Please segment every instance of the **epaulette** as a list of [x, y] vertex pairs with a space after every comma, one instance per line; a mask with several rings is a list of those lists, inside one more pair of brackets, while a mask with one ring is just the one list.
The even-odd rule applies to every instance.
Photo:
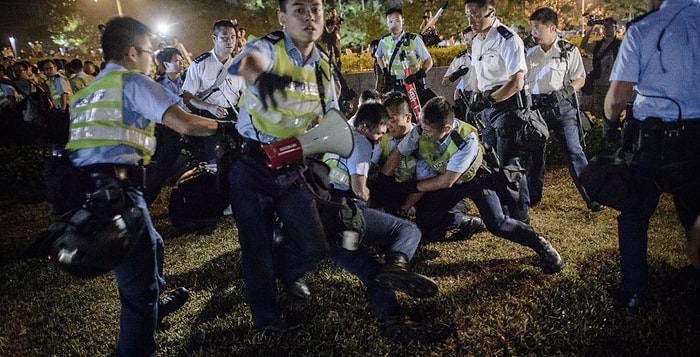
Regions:
[[512, 32], [506, 27], [502, 25], [497, 26], [497, 30], [501, 36], [505, 38], [505, 39], [509, 39], [513, 37], [514, 35], [514, 33]]
[[470, 50], [466, 49], [462, 51], [455, 56], [455, 58], [458, 58], [463, 56], [469, 53], [469, 51]]
[[408, 32], [405, 32], [405, 37], [410, 40], [412, 40], [416, 38], [417, 36], [417, 34]]
[[659, 10], [657, 9], [650, 11], [641, 15], [636, 17], [625, 24], [625, 28], [629, 30], [630, 26], [640, 21], [650, 14], [654, 13], [655, 12]]
[[273, 44], [275, 44], [279, 41], [284, 38], [284, 33], [281, 31], [276, 31], [266, 35], [261, 38]]
[[198, 63], [199, 63], [211, 56], [211, 52], [206, 52], [201, 54], [195, 58], [194, 58], [193, 62]]
[[564, 39], [560, 39], [559, 41], [558, 39], [558, 44], [561, 50], [569, 52], [572, 51], [576, 47], [572, 43]]
[[382, 40], [387, 37], [392, 35], [390, 34], [392, 33], [388, 33], [384, 35], [379, 39]]

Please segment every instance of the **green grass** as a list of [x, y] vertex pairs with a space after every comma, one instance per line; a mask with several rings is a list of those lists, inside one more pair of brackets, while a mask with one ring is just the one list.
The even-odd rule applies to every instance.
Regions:
[[[169, 287], [186, 286], [191, 290], [191, 299], [183, 308], [166, 319], [167, 327], [157, 334], [160, 356], [245, 356], [249, 355], [342, 356], [511, 356], [520, 355], [543, 356], [559, 355], [592, 356], [700, 356], [700, 329], [688, 306], [690, 282], [684, 250], [685, 240], [669, 197], [664, 196], [651, 222], [649, 250], [651, 295], [648, 307], [639, 313], [620, 311], [613, 306], [619, 277], [615, 211], [609, 209], [599, 213], [587, 211], [564, 167], [552, 167], [547, 173], [544, 200], [530, 213], [533, 226], [553, 243], [565, 260], [565, 268], [560, 274], [549, 276], [541, 273], [534, 252], [484, 232], [469, 241], [421, 246], [412, 265], [414, 270], [437, 279], [441, 292], [432, 299], [414, 299], [399, 293], [400, 300], [415, 319], [440, 321], [455, 327], [457, 334], [443, 344], [431, 346], [398, 346], [385, 339], [370, 313], [359, 281], [326, 260], [307, 277], [314, 298], [303, 306], [282, 301], [289, 310], [309, 320], [302, 330], [283, 337], [267, 337], [253, 331], [241, 281], [240, 252], [234, 223], [227, 217], [211, 235], [179, 235], [168, 223], [166, 207], [167, 189], [151, 208], [155, 224], [167, 243], [165, 269]], [[118, 332], [119, 299], [112, 274], [89, 280], [75, 280], [46, 262], [17, 260], [18, 253], [50, 222], [43, 204], [0, 200], [0, 222], [3, 232], [0, 241], [0, 344], [0, 356], [104, 356], [112, 354]]]

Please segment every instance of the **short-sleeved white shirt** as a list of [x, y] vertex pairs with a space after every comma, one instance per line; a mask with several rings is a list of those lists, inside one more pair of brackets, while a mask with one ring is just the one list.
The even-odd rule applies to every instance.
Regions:
[[[198, 62], [192, 62], [188, 69], [186, 77], [182, 87], [183, 90], [195, 95], [208, 89], [215, 83], [217, 78], [222, 70], [228, 72], [228, 69], [233, 61], [229, 60], [224, 64], [218, 60], [213, 49], [208, 57]], [[229, 108], [237, 105], [242, 91], [245, 85], [242, 77], [233, 75], [227, 73], [226, 77], [219, 87], [219, 90], [213, 92], [205, 101], [225, 108]]]
[[[474, 37], [472, 47], [472, 64], [475, 70], [479, 91], [485, 91], [490, 90], [497, 86], [505, 84], [511, 76], [520, 71], [527, 71], [524, 44], [522, 40], [519, 36], [496, 19], [484, 38], [480, 33]], [[509, 31], [512, 35], [507, 39], [497, 31], [498, 26], [502, 26]]]
[[540, 45], [530, 48], [527, 53], [526, 60], [528, 65], [527, 80], [533, 94], [547, 94], [563, 88], [569, 84], [574, 80], [585, 77], [585, 71], [582, 59], [579, 50], [574, 46], [570, 51], [565, 51], [566, 55], [562, 57], [562, 50], [557, 39], [548, 52], [544, 52]]

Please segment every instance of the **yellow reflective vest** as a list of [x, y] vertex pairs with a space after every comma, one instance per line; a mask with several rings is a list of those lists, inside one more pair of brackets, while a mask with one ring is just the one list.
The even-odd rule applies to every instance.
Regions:
[[[464, 138], [473, 133], [477, 134], [477, 129], [467, 123], [459, 120], [459, 126], [450, 133], [451, 141], [448, 145], [447, 149], [441, 154], [437, 152], [436, 147], [437, 143], [422, 136], [420, 137], [418, 150], [421, 156], [430, 166], [434, 170], [440, 174], [444, 174], [449, 160], [459, 149], [460, 142], [464, 142]], [[474, 178], [483, 160], [483, 147], [479, 142], [479, 149], [477, 155], [468, 168], [455, 183], [459, 184], [467, 182]]]
[[143, 157], [143, 164], [147, 165], [155, 151], [156, 141], [154, 134], [155, 123], [151, 120], [144, 130], [124, 123], [123, 118], [123, 76], [129, 71], [111, 71], [76, 93], [71, 100], [69, 139], [65, 150], [74, 151], [81, 149], [120, 145], [128, 145], [140, 151]]

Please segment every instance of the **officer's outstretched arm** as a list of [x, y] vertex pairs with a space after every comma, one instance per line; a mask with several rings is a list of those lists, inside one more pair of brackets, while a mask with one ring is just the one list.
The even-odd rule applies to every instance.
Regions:
[[433, 67], [434, 63], [431, 55], [427, 59], [422, 62], [421, 67], [425, 72], [427, 72]]
[[241, 75], [248, 84], [255, 84], [261, 74], [266, 71], [264, 64], [270, 61], [268, 60], [266, 61], [260, 54], [254, 51], [251, 51], [244, 57], [240, 61], [238, 69], [238, 74]]
[[196, 136], [207, 136], [215, 134], [218, 127], [218, 122], [214, 120], [209, 119], [185, 112], [182, 108], [175, 104], [173, 104], [163, 113], [162, 124], [163, 124], [181, 134]]
[[419, 181], [417, 185], [417, 190], [421, 192], [429, 192], [434, 191], [445, 188], [449, 188], [461, 177], [462, 173], [455, 172], [447, 170], [445, 173], [425, 180]]

